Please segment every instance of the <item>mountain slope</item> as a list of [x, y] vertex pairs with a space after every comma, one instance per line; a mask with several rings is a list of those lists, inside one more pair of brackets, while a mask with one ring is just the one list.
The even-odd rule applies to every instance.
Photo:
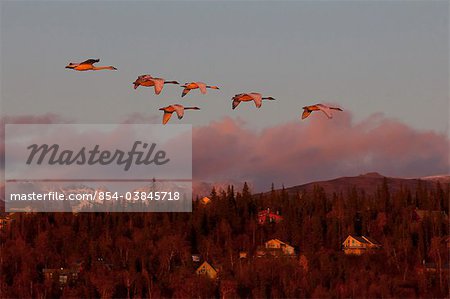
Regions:
[[414, 191], [420, 183], [428, 187], [435, 187], [438, 181], [443, 185], [450, 183], [450, 176], [437, 176], [421, 178], [400, 178], [386, 177], [377, 173], [367, 173], [367, 174], [351, 177], [342, 177], [326, 181], [319, 181], [291, 187], [284, 189], [290, 194], [300, 193], [304, 191], [311, 192], [314, 188], [314, 186], [319, 186], [323, 188], [327, 194], [343, 192], [345, 194], [354, 187], [364, 190], [368, 194], [373, 194], [383, 183], [385, 178], [391, 192], [395, 192], [404, 187], [412, 191]]

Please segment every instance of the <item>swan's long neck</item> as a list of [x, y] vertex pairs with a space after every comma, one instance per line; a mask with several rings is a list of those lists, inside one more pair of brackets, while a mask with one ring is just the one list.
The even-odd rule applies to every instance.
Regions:
[[102, 66], [96, 67], [94, 65], [92, 69], [95, 70], [102, 70], [106, 69], [111, 70], [117, 70], [115, 67], [111, 66]]

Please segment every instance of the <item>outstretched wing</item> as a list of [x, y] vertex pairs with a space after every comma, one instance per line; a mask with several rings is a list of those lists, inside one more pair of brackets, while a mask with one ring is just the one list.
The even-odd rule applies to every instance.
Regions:
[[152, 76], [147, 74], [146, 75], [142, 75], [138, 76], [138, 78], [133, 82], [134, 86], [134, 89], [137, 89], [138, 86], [145, 82], [150, 81], [152, 80]]
[[182, 97], [183, 97], [189, 93], [190, 89], [186, 87], [185, 87], [182, 92], [181, 98]]
[[150, 75], [146, 74], [145, 75], [141, 75], [137, 78], [143, 82], [149, 81], [153, 79], [154, 78]]
[[162, 123], [164, 124], [168, 124], [167, 123], [170, 119], [172, 115], [172, 113], [166, 112], [164, 112], [163, 119]]
[[176, 113], [177, 113], [178, 118], [181, 119], [183, 118], [184, 114], [184, 107], [181, 105], [175, 104], [177, 105], [173, 105], [174, 108]]
[[155, 94], [158, 95], [160, 94], [163, 88], [164, 84], [164, 79], [158, 78], [153, 78], [154, 86]]
[[329, 119], [333, 118], [331, 110], [329, 107], [321, 104], [320, 104], [315, 105], [319, 108], [319, 110], [323, 112]]
[[80, 63], [81, 64], [89, 64], [91, 65], [100, 61], [99, 59], [89, 59], [85, 61]]
[[253, 93], [248, 94], [250, 95], [254, 102], [256, 107], [259, 108], [261, 107], [262, 103], [262, 96], [261, 94]]
[[199, 87], [200, 91], [202, 94], [206, 94], [206, 84], [202, 82], [196, 82], [197, 86]]
[[308, 117], [311, 113], [311, 111], [307, 109], [304, 109], [303, 113], [302, 114], [302, 119], [304, 119]]
[[236, 99], [234, 99], [232, 103], [232, 107], [233, 111], [240, 103], [240, 100]]

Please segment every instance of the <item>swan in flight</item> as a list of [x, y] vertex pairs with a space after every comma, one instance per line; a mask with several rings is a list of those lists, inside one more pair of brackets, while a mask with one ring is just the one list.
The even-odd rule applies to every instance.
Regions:
[[181, 96], [183, 97], [188, 94], [190, 90], [196, 89], [198, 88], [202, 94], [206, 94], [206, 90], [207, 88], [211, 89], [215, 89], [219, 90], [220, 89], [216, 86], [209, 86], [202, 82], [192, 82], [188, 83], [184, 83], [186, 84], [181, 86], [185, 88], [184, 89]]
[[112, 66], [101, 66], [97, 67], [92, 64], [94, 64], [100, 61], [99, 59], [89, 59], [85, 61], [80, 63], [74, 63], [70, 62], [65, 68], [67, 68], [72, 69], [77, 71], [100, 70], [116, 70], [118, 69]]
[[233, 110], [242, 102], [250, 101], [254, 101], [256, 108], [260, 108], [262, 104], [262, 100], [276, 100], [272, 97], [264, 97], [259, 93], [251, 92], [253, 93], [243, 93], [235, 95], [232, 99], [233, 100], [232, 104], [232, 108]]
[[176, 112], [178, 119], [182, 119], [184, 115], [184, 110], [200, 110], [200, 108], [196, 107], [185, 107], [182, 105], [178, 104], [174, 104], [174, 105], [167, 106], [159, 109], [159, 110], [164, 111], [163, 119], [162, 123], [165, 124], [167, 124], [173, 113], [174, 112]]
[[333, 118], [332, 111], [332, 110], [343, 111], [341, 108], [336, 107], [332, 107], [321, 104], [316, 104], [314, 105], [313, 105], [302, 107], [304, 110], [302, 114], [302, 119], [304, 119], [308, 117], [313, 111], [322, 111], [329, 119]]
[[154, 86], [155, 94], [158, 95], [160, 94], [163, 88], [164, 84], [179, 84], [179, 82], [175, 81], [166, 81], [165, 79], [161, 78], [155, 78], [150, 75], [146, 75], [137, 76], [139, 77], [133, 82], [134, 86], [134, 90], [135, 89], [141, 85], [144, 86], [151, 87], [149, 86]]

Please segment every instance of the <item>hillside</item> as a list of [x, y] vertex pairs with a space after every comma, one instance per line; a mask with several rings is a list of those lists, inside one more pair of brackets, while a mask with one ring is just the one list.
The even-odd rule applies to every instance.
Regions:
[[394, 193], [404, 187], [410, 190], [415, 190], [419, 184], [423, 184], [429, 187], [434, 187], [439, 182], [444, 185], [450, 183], [450, 175], [418, 178], [402, 178], [386, 177], [378, 173], [374, 172], [352, 177], [342, 177], [330, 180], [313, 182], [291, 187], [285, 189], [289, 195], [304, 192], [302, 191], [311, 192], [314, 188], [314, 186], [321, 186], [327, 194], [339, 193], [341, 192], [345, 193], [355, 187], [358, 189], [363, 190], [368, 194], [372, 194], [377, 191], [377, 188], [382, 184], [384, 179], [386, 178], [389, 189]]

